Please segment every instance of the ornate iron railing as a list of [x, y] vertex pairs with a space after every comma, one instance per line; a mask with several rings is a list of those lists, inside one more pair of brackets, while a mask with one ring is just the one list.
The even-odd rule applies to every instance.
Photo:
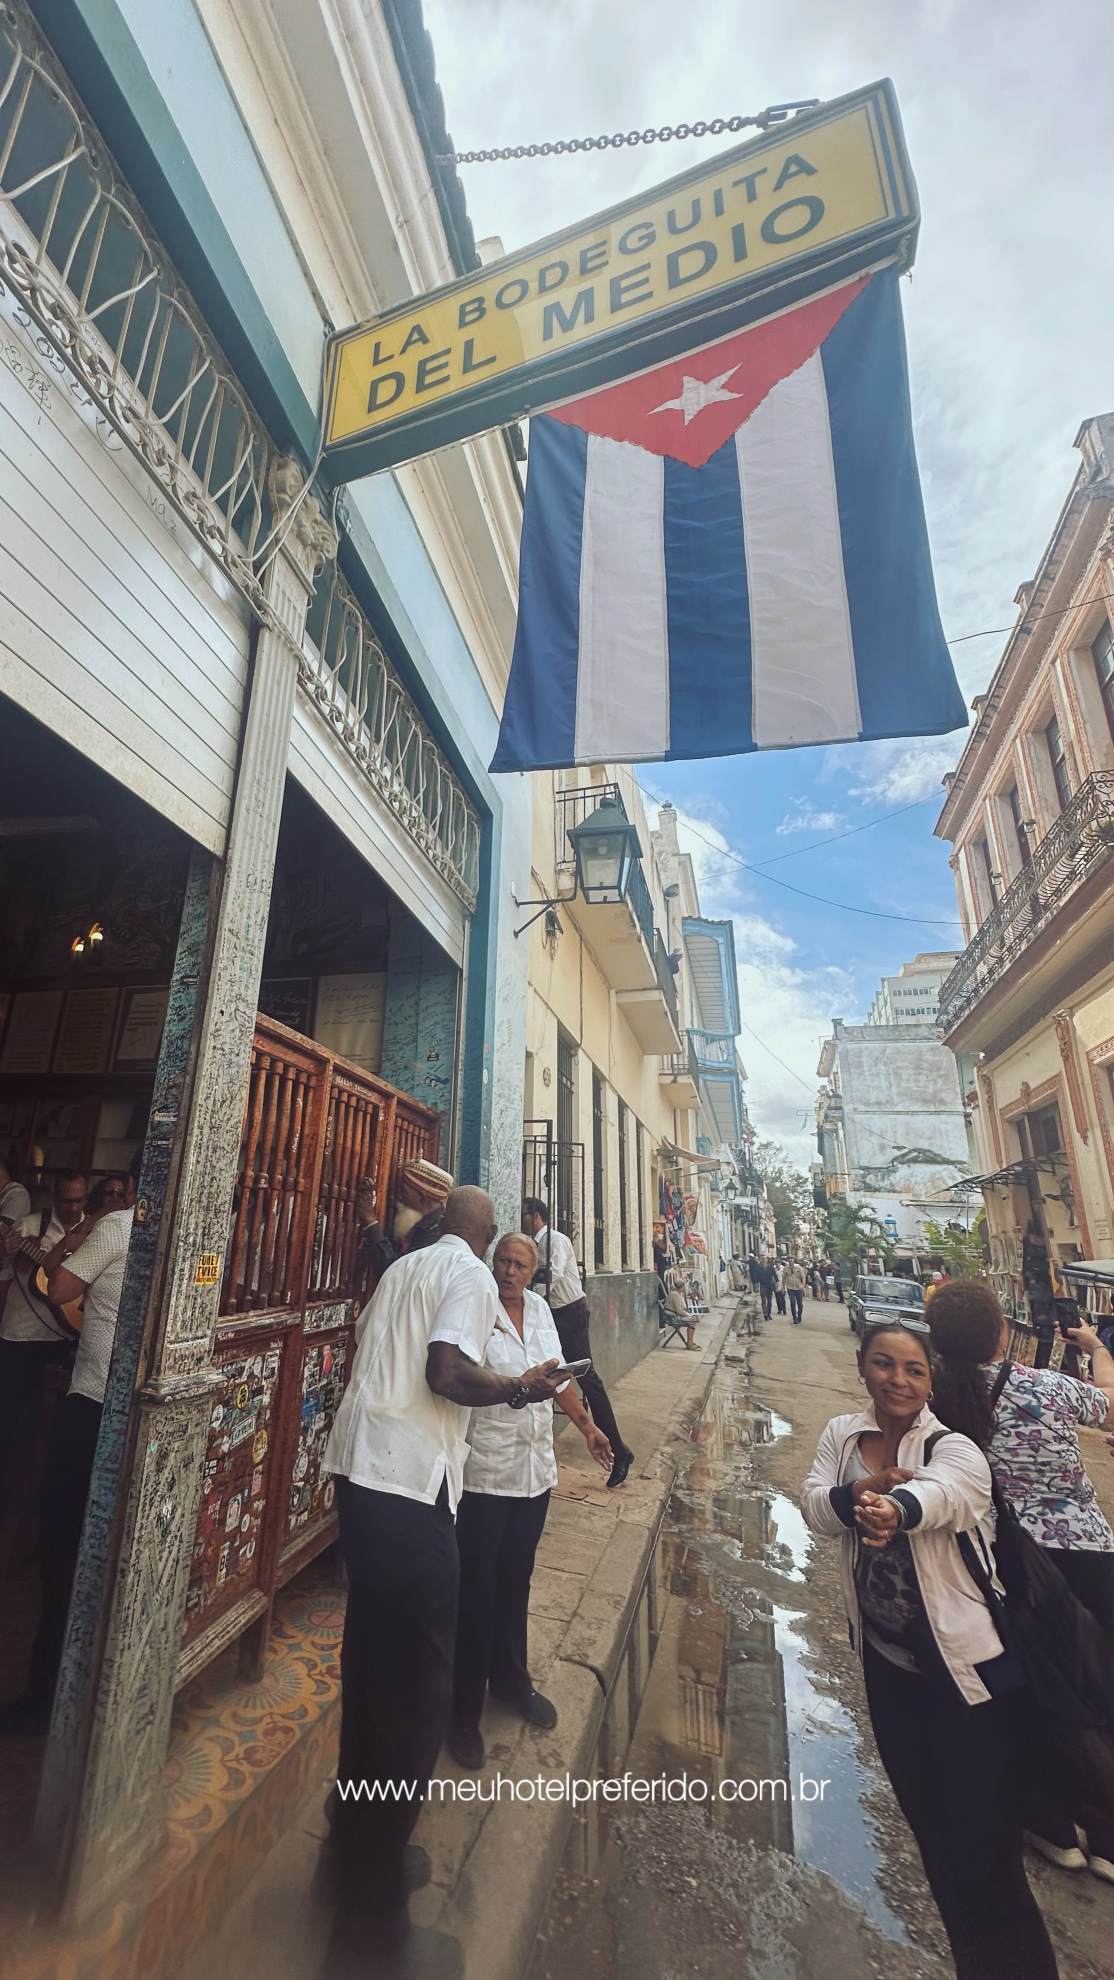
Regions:
[[332, 564], [322, 576], [309, 609], [306, 640], [299, 658], [300, 682], [375, 791], [470, 910], [476, 905], [480, 839], [480, 819], [421, 719], [350, 588]]
[[1098, 772], [1088, 777], [984, 922], [941, 987], [938, 1022], [945, 1033], [953, 1030], [983, 996], [999, 981], [1074, 892], [1114, 853], [1114, 772]]
[[264, 599], [254, 560], [265, 547], [269, 524], [268, 475], [276, 452], [132, 195], [21, 0], [0, 6], [0, 282], [17, 299], [45, 355], [65, 366], [96, 409], [159, 484], [177, 512], [257, 608]]
[[690, 1035], [686, 1040], [685, 1048], [682, 1052], [660, 1056], [659, 1062], [659, 1072], [662, 1079], [677, 1080], [688, 1077], [696, 1087], [699, 1081], [699, 1068]]
[[679, 1031], [680, 1027], [679, 1005], [676, 979], [668, 952], [658, 930], [654, 929], [654, 953], [655, 969], [659, 987], [674, 1025]]

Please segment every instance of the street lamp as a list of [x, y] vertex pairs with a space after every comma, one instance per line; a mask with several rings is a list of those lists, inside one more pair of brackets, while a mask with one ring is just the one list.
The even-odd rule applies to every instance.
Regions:
[[575, 856], [577, 885], [588, 904], [619, 904], [625, 897], [634, 861], [642, 853], [636, 830], [617, 799], [609, 797], [567, 834]]
[[567, 836], [575, 859], [575, 883], [572, 895], [538, 901], [518, 902], [518, 906], [533, 906], [539, 911], [513, 933], [518, 937], [548, 910], [569, 902], [579, 892], [588, 904], [619, 904], [625, 899], [635, 863], [642, 851], [637, 832], [617, 798], [607, 797], [577, 825], [568, 829]]

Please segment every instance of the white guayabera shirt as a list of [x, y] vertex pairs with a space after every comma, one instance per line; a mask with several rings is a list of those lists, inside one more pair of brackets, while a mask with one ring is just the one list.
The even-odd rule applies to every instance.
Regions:
[[500, 1311], [493, 1274], [461, 1238], [449, 1234], [423, 1250], [405, 1255], [387, 1270], [357, 1325], [357, 1351], [351, 1377], [328, 1441], [323, 1467], [367, 1488], [433, 1504], [445, 1480], [451, 1510], [457, 1509], [466, 1455], [469, 1409], [431, 1391], [425, 1379], [427, 1351], [433, 1341], [458, 1346], [471, 1362], [482, 1365]]
[[556, 1310], [584, 1298], [584, 1290], [579, 1274], [574, 1247], [568, 1237], [561, 1232], [543, 1227], [534, 1240], [538, 1247], [540, 1268], [544, 1272], [547, 1255], [547, 1245], [551, 1247], [549, 1254], [551, 1271], [550, 1286], [550, 1305]]
[[[553, 1403], [543, 1401], [515, 1410], [505, 1406], [473, 1411], [469, 1434], [470, 1448], [464, 1476], [464, 1491], [496, 1496], [535, 1497], [555, 1486], [558, 1475], [553, 1443]], [[501, 1305], [497, 1325], [487, 1348], [485, 1366], [502, 1376], [521, 1377], [527, 1369], [561, 1356], [562, 1350], [549, 1307], [539, 1295], [528, 1290], [524, 1292], [524, 1321], [522, 1338]]]

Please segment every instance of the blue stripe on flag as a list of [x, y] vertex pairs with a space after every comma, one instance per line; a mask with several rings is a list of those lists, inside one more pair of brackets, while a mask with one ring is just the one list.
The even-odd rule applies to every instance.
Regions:
[[670, 740], [667, 758], [691, 760], [753, 749], [749, 607], [737, 454], [733, 437], [697, 469], [667, 457], [664, 463], [664, 534], [670, 686]]
[[580, 580], [588, 437], [585, 432], [542, 416], [530, 422], [530, 454], [521, 542], [518, 624], [500, 734], [491, 770], [500, 771], [568, 765], [575, 761], [575, 733], [580, 616]]
[[957, 684], [940, 623], [913, 439], [904, 338], [896, 270], [879, 271], [820, 346], [828, 400], [846, 586], [851, 623], [863, 738], [942, 734], [966, 725], [967, 709]]

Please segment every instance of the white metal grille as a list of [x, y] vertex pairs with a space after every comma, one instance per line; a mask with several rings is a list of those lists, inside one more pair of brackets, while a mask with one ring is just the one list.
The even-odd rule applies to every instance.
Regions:
[[468, 908], [475, 909], [478, 880], [480, 820], [417, 712], [352, 591], [332, 565], [322, 576], [308, 614], [306, 648], [300, 660], [301, 684], [382, 799]]
[[255, 606], [264, 602], [252, 559], [268, 524], [266, 488], [273, 447], [103, 145], [22, 4], [4, 4], [0, 13], [0, 281], [16, 296], [40, 337], [66, 363], [99, 411], [160, 484], [175, 508]]

